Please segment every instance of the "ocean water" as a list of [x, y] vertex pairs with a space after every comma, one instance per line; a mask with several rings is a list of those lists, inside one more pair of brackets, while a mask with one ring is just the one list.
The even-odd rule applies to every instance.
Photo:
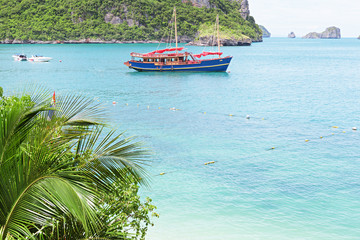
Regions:
[[[157, 44], [79, 45], [0, 45], [0, 84], [8, 94], [20, 89], [27, 83], [32, 82], [44, 85], [58, 94], [71, 92], [96, 97], [110, 109], [109, 121], [115, 127], [125, 131], [128, 136], [135, 135], [153, 151], [152, 163], [147, 168], [151, 181], [151, 188], [143, 189], [141, 194], [152, 198], [160, 217], [149, 231], [146, 239], [154, 240], [177, 239], [181, 240], [294, 239], [360, 239], [360, 41], [355, 39], [329, 40], [315, 40], [271, 38], [248, 47], [223, 47], [223, 53], [234, 56], [227, 73], [139, 73], [127, 68], [123, 63], [128, 60], [130, 52], [149, 52], [157, 48]], [[10, 56], [15, 53], [34, 54], [39, 53], [55, 58], [49, 63], [14, 62]], [[204, 50], [199, 47], [188, 47], [188, 51], [197, 52]], [[215, 164], [203, 165], [214, 160]]]

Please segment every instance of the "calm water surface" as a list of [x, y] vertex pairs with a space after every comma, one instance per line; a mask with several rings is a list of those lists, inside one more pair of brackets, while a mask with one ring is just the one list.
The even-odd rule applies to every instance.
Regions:
[[[129, 136], [136, 135], [154, 150], [153, 161], [147, 172], [152, 176], [151, 189], [142, 189], [142, 195], [151, 197], [158, 208], [159, 218], [149, 232], [147, 239], [154, 240], [177, 239], [181, 240], [218, 239], [360, 239], [360, 131], [353, 131], [352, 127], [360, 127], [360, 41], [355, 39], [329, 40], [313, 40], [272, 38], [250, 47], [223, 47], [224, 55], [234, 56], [228, 73], [142, 73], [134, 72], [122, 64], [128, 60], [130, 51], [149, 52], [157, 48], [157, 44], [131, 45], [0, 45], [0, 84], [8, 94], [30, 81], [42, 84], [59, 93], [75, 92], [98, 98], [107, 105], [111, 112], [111, 120], [114, 126], [127, 132]], [[35, 54], [39, 53], [55, 58], [49, 63], [14, 62], [10, 56], [15, 53]], [[198, 52], [203, 48], [189, 47], [189, 51]], [[217, 161], [211, 165], [203, 165], [210, 161]], [[112, 101], [119, 102], [113, 107]]]

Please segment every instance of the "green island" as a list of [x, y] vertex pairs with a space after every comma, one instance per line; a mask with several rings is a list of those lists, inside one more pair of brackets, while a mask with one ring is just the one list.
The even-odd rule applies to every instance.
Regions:
[[31, 41], [60, 41], [75, 40], [122, 41], [158, 41], [165, 40], [170, 31], [169, 26], [174, 6], [177, 10], [177, 19], [178, 33], [180, 42], [191, 42], [199, 35], [201, 26], [209, 26], [215, 23], [216, 15], [219, 14], [221, 29], [227, 36], [230, 32], [236, 39], [240, 36], [253, 41], [262, 41], [262, 31], [256, 23], [254, 18], [248, 14], [243, 15], [243, 8], [242, 1], [246, 4], [245, 9], [249, 13], [247, 0], [205, 0], [207, 6], [196, 5], [196, 1], [184, 0], [84, 0], [0, 0], [0, 40], [4, 43], [10, 43], [14, 40], [21, 41], [17, 43], [27, 43]]

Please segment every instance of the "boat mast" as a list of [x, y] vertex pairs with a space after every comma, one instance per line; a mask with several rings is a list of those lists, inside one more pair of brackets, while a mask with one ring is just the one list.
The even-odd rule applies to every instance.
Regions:
[[220, 54], [220, 44], [219, 29], [219, 16], [218, 14], [216, 19], [217, 29], [217, 37], [218, 51]]
[[[176, 11], [176, 7], [174, 7], [174, 11], [175, 21], [175, 37], [176, 45], [176, 49], [178, 48], [178, 44], [177, 33], [177, 26]], [[176, 50], [176, 54], [177, 52], [178, 54], [178, 50]]]

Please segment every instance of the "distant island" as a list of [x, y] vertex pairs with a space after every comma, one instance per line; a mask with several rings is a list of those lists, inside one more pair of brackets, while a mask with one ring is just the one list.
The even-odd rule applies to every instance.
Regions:
[[239, 45], [262, 41], [262, 32], [259, 26], [255, 23], [255, 19], [250, 15], [249, 4], [248, 0], [153, 0], [149, 1], [139, 0], [109, 0], [105, 1], [85, 0], [74, 0], [60, 1], [56, 0], [38, 1], [27, 1], [10, 0], [2, 2], [0, 26], [0, 43], [125, 43], [165, 42], [171, 30], [168, 25], [175, 5], [177, 11], [178, 41], [183, 42], [200, 41], [202, 36], [205, 40], [215, 23], [216, 15], [219, 14], [223, 45]]
[[296, 38], [296, 36], [294, 32], [292, 32], [288, 34], [288, 38]]
[[271, 34], [264, 26], [260, 25], [259, 26], [262, 31], [262, 35], [263, 33], [262, 37], [265, 38], [270, 38], [271, 36]]
[[339, 28], [332, 26], [334, 27], [331, 27], [327, 28], [324, 32], [320, 33], [312, 32], [304, 36], [303, 38], [308, 39], [340, 39], [341, 37], [341, 33]]

